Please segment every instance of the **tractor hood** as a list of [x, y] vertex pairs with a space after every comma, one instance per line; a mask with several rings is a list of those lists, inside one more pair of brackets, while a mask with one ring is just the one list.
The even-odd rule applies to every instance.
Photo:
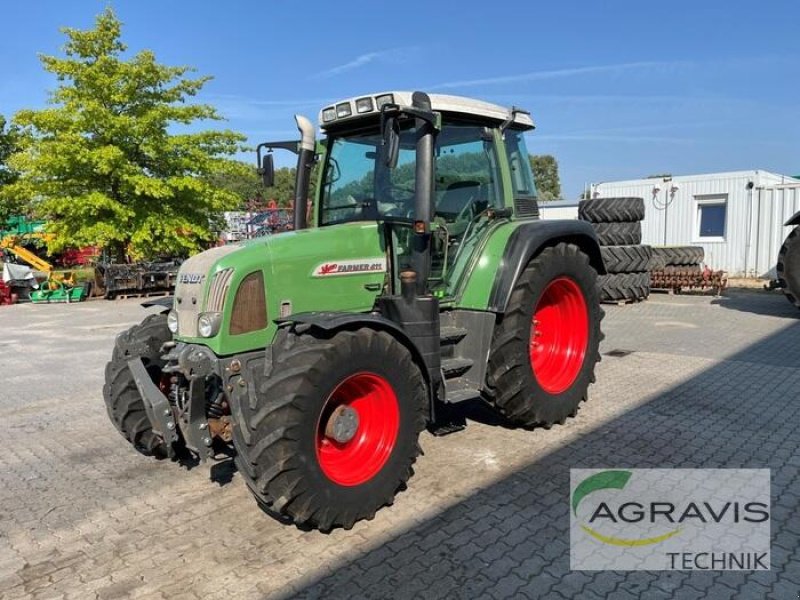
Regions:
[[[376, 297], [382, 292], [387, 275], [387, 254], [380, 224], [360, 222], [283, 233], [206, 251], [185, 261], [179, 273], [174, 306], [178, 316], [178, 341], [206, 344], [219, 355], [224, 355], [261, 349], [272, 340], [276, 330], [274, 320], [303, 312], [324, 311], [366, 312], [372, 309]], [[242, 282], [251, 275], [263, 283], [266, 312], [265, 326], [252, 331], [235, 332], [239, 327], [230, 328], [234, 306], [243, 303], [240, 310], [253, 311], [258, 303], [253, 301], [253, 295], [236, 298]], [[219, 326], [216, 334], [207, 338], [200, 337], [197, 321], [204, 312], [218, 314]]]

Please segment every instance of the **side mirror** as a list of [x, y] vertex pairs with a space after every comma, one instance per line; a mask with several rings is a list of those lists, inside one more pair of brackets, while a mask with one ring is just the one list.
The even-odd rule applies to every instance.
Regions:
[[341, 172], [339, 167], [338, 162], [334, 157], [330, 157], [328, 166], [325, 178], [325, 185], [329, 185], [339, 180], [341, 176]]
[[398, 160], [400, 143], [400, 131], [399, 122], [396, 116], [388, 116], [383, 119], [382, 143], [384, 164], [390, 169], [396, 168]]
[[274, 186], [274, 167], [273, 156], [271, 152], [267, 152], [262, 158], [261, 166], [259, 170], [262, 180], [263, 185], [268, 188]]

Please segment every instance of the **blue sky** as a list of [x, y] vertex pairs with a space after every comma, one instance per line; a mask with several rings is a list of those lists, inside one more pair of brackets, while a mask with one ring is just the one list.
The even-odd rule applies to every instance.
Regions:
[[[381, 2], [179, 2], [118, 0], [110, 3], [124, 23], [123, 38], [132, 51], [150, 47], [162, 63], [195, 65], [199, 73], [214, 76], [201, 98], [215, 104], [228, 119], [227, 126], [246, 134], [251, 143], [293, 136], [292, 113], [301, 111], [314, 119], [320, 106], [340, 98], [389, 89], [412, 89], [472, 96], [530, 110], [538, 128], [528, 138], [530, 152], [554, 154], [559, 161], [564, 197], [577, 198], [585, 183], [624, 179], [665, 172], [684, 174], [757, 168], [788, 174], [800, 174], [799, 42], [800, 2], [779, 1], [758, 3], [734, 1], [606, 2]], [[3, 14], [6, 26], [0, 40], [0, 114], [8, 115], [23, 107], [42, 106], [54, 82], [41, 68], [36, 53], [57, 54], [64, 41], [59, 26], [89, 27], [108, 1], [42, 1], [6, 3]]]

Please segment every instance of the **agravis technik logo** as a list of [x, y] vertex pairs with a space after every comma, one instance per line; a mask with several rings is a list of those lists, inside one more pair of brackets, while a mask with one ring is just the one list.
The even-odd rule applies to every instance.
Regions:
[[722, 469], [617, 469], [597, 470], [573, 469], [571, 473], [570, 511], [571, 527], [571, 564], [573, 569], [724, 570], [752, 570], [769, 568], [769, 539], [770, 479], [768, 470]]

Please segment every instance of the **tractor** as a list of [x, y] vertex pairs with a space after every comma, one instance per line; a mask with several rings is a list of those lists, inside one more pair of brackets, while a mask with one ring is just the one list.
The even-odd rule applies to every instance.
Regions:
[[[418, 441], [424, 428], [440, 435], [463, 428], [466, 403], [489, 403], [509, 425], [549, 428], [575, 415], [593, 380], [601, 336], [597, 276], [605, 273], [597, 240], [589, 223], [573, 220], [539, 221], [536, 189], [524, 137], [535, 126], [528, 112], [463, 97], [397, 91], [347, 99], [320, 110], [321, 142], [310, 119], [295, 115], [300, 140], [265, 142], [257, 147], [258, 166], [266, 186], [273, 182], [275, 150], [297, 154], [292, 231], [208, 250], [186, 260], [180, 268], [174, 297], [163, 299], [161, 311], [119, 335], [105, 373], [104, 397], [112, 423], [139, 452], [159, 458], [206, 460], [235, 455], [236, 468], [265, 512], [302, 527], [328, 531], [370, 518], [405, 487], [421, 449]], [[313, 199], [308, 198], [312, 172], [319, 178]]]
[[781, 288], [788, 301], [800, 309], [800, 212], [796, 212], [784, 225], [793, 227], [784, 241], [779, 251], [776, 268], [777, 279], [769, 283], [769, 288]]

